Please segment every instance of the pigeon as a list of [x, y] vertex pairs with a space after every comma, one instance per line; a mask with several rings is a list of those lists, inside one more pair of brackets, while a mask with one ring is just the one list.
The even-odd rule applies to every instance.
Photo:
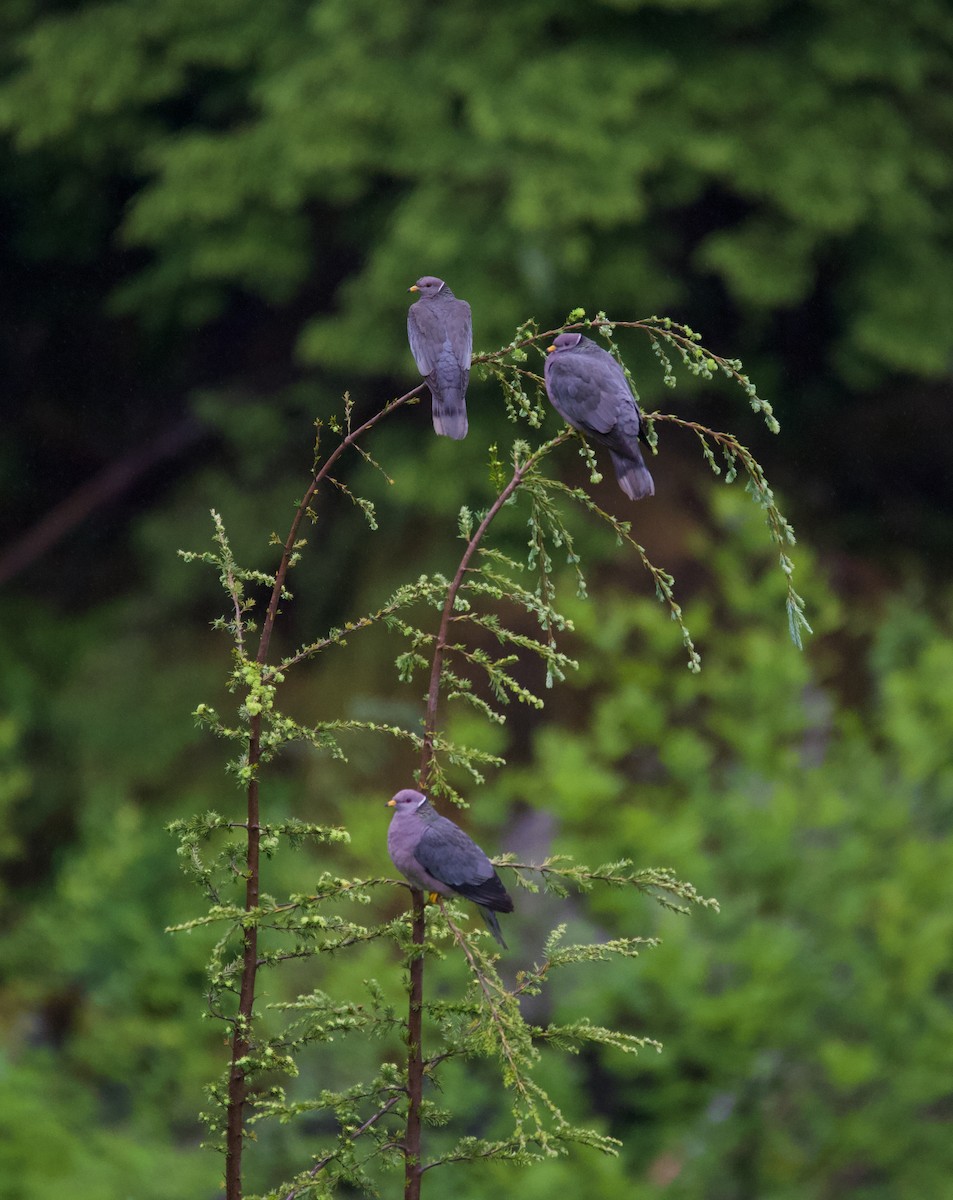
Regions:
[[559, 335], [547, 349], [548, 356], [545, 363], [545, 385], [550, 400], [554, 407], [571, 426], [592, 440], [608, 448], [620, 488], [632, 501], [654, 495], [654, 482], [646, 466], [638, 443], [642, 430], [642, 417], [620, 365], [608, 352], [577, 332], [567, 332]]
[[388, 851], [394, 864], [413, 886], [435, 897], [459, 895], [476, 903], [495, 940], [507, 950], [495, 912], [513, 912], [513, 902], [488, 857], [470, 837], [452, 821], [438, 814], [423, 794], [413, 789], [403, 789], [386, 804], [395, 810], [388, 830]]
[[466, 436], [468, 429], [466, 398], [472, 349], [472, 326], [470, 304], [457, 298], [443, 280], [425, 275], [407, 290], [419, 293], [419, 298], [408, 310], [408, 339], [419, 371], [425, 378], [432, 394], [432, 412], [434, 429], [439, 434], [458, 440]]

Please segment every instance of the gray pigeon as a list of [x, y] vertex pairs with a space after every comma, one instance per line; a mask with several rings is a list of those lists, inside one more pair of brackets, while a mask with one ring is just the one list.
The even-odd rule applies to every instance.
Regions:
[[468, 430], [466, 395], [472, 351], [472, 326], [470, 305], [466, 302], [456, 298], [448, 286], [439, 278], [424, 276], [407, 290], [420, 293], [420, 298], [408, 309], [408, 339], [419, 371], [425, 378], [431, 391], [433, 424], [436, 432], [457, 440], [464, 438]]
[[608, 448], [620, 487], [630, 499], [635, 500], [654, 495], [654, 482], [646, 466], [638, 443], [642, 427], [641, 415], [621, 367], [611, 355], [591, 340], [575, 332], [567, 332], [559, 335], [547, 349], [548, 356], [545, 363], [545, 385], [551, 403], [565, 420], [588, 438]]
[[487, 856], [466, 833], [450, 820], [438, 814], [423, 794], [413, 789], [403, 789], [386, 804], [395, 810], [388, 830], [388, 851], [394, 864], [413, 886], [425, 892], [445, 896], [459, 895], [475, 903], [494, 937], [504, 949], [508, 948], [502, 936], [496, 912], [513, 912], [513, 902]]

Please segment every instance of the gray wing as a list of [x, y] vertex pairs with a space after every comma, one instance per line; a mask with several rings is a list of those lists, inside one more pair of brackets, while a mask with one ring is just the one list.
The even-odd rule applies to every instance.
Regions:
[[433, 310], [432, 305], [418, 301], [408, 309], [407, 327], [409, 343], [420, 374], [425, 377], [431, 374], [436, 356], [444, 340], [442, 323]]
[[408, 340], [420, 373], [426, 377], [432, 373], [442, 351], [449, 348], [452, 358], [463, 371], [468, 373], [472, 354], [472, 323], [471, 310], [468, 302], [453, 298], [445, 303], [418, 301], [408, 309]]
[[429, 825], [414, 851], [416, 859], [428, 873], [466, 898], [499, 911], [512, 911], [512, 902], [488, 857], [464, 831], [446, 818], [441, 817]]
[[441, 881], [455, 888], [462, 884], [478, 884], [494, 873], [494, 869], [487, 856], [465, 832], [445, 817], [428, 825], [415, 850], [415, 856], [425, 870]]
[[446, 319], [446, 333], [451, 346], [454, 358], [462, 370], [468, 373], [472, 355], [472, 319], [470, 306], [466, 301], [455, 299], [447, 306]]
[[640, 426], [639, 414], [624, 375], [616, 362], [600, 348], [600, 354], [570, 352], [552, 355], [547, 361], [545, 374], [548, 394], [555, 408], [569, 423], [583, 432], [595, 435], [608, 435], [620, 424], [623, 436], [637, 437]]

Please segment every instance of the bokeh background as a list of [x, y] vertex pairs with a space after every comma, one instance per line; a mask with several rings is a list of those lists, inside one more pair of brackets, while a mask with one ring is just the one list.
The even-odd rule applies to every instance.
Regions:
[[[406, 287], [421, 273], [439, 274], [473, 305], [477, 350], [500, 346], [527, 316], [553, 327], [576, 305], [627, 320], [662, 312], [691, 324], [719, 354], [742, 358], [783, 425], [774, 438], [726, 382], [665, 388], [647, 343], [619, 334], [645, 403], [734, 432], [758, 454], [800, 536], [795, 565], [815, 633], [801, 654], [787, 640], [780, 575], [757, 507], [710, 473], [690, 436], [662, 427], [655, 500], [629, 507], [609, 480], [598, 493], [673, 574], [705, 666], [695, 677], [643, 571], [598, 535], [584, 539], [591, 599], [568, 600], [581, 667], [539, 715], [517, 710], [494, 744], [511, 762], [472, 795], [468, 823], [487, 847], [561, 849], [591, 863], [626, 855], [641, 865], [672, 866], [723, 907], [682, 919], [609, 894], [507, 922], [516, 966], [538, 954], [545, 917], [592, 934], [659, 934], [664, 943], [635, 963], [568, 976], [546, 999], [550, 1010], [661, 1038], [666, 1051], [632, 1060], [597, 1052], [547, 1068], [562, 1103], [626, 1142], [617, 1161], [584, 1152], [531, 1171], [456, 1169], [443, 1184], [465, 1199], [518, 1188], [521, 1195], [729, 1200], [892, 1200], [953, 1195], [953, 449], [953, 11], [944, 0], [488, 0], [113, 0], [12, 0], [0, 8], [0, 473], [0, 1036], [0, 1197], [4, 1200], [215, 1197], [221, 1164], [198, 1146], [202, 1087], [223, 1065], [220, 1033], [201, 1020], [206, 939], [162, 933], [202, 907], [178, 868], [168, 820], [241, 804], [219, 746], [194, 728], [194, 705], [222, 700], [229, 647], [208, 625], [223, 607], [213, 574], [175, 556], [210, 544], [210, 507], [222, 512], [240, 559], [267, 570], [310, 468], [314, 418], [339, 410], [346, 389], [363, 415], [416, 381], [405, 339]], [[347, 481], [379, 505], [376, 536], [342, 496], [324, 499], [282, 635], [291, 646], [380, 603], [398, 581], [455, 564], [455, 510], [488, 501], [487, 444], [513, 438], [493, 387], [474, 380], [468, 441], [435, 440], [423, 405], [382, 426], [372, 445], [395, 485], [354, 462]], [[373, 875], [386, 869], [382, 802], [414, 766], [400, 748], [367, 742], [342, 767], [306, 751], [281, 761], [265, 786], [269, 811], [348, 823], [355, 840], [333, 869]], [[393, 642], [373, 633], [289, 686], [288, 703], [302, 718], [420, 719], [419, 693], [395, 682]], [[308, 1127], [262, 1140], [258, 1186], [299, 1169], [309, 1154]], [[491, 1127], [499, 1089], [478, 1072], [446, 1097], [480, 1133]], [[275, 860], [267, 890], [289, 892], [326, 863], [290, 854]], [[343, 994], [389, 964], [337, 962], [330, 983]], [[577, 456], [564, 448], [560, 468], [580, 480]]]

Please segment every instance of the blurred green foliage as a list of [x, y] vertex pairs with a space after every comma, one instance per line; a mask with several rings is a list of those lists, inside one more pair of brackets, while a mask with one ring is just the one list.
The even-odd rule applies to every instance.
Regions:
[[[502, 774], [496, 788], [505, 798], [554, 814], [559, 845], [584, 856], [623, 852], [677, 863], [704, 893], [720, 897], [720, 917], [658, 920], [663, 946], [630, 974], [592, 993], [578, 980], [595, 1019], [648, 1029], [666, 1044], [662, 1056], [626, 1064], [592, 1061], [589, 1070], [605, 1112], [626, 1131], [632, 1194], [685, 1196], [886, 1197], [944, 1193], [953, 1161], [948, 1135], [953, 1014], [948, 960], [953, 889], [949, 756], [933, 749], [949, 741], [949, 691], [932, 674], [953, 650], [951, 631], [898, 604], [866, 657], [852, 666], [868, 680], [872, 703], [862, 716], [819, 683], [817, 666], [779, 643], [762, 617], [778, 584], [768, 573], [752, 578], [736, 548], [738, 505], [725, 493], [716, 497], [715, 543], [698, 547], [702, 561], [719, 565], [717, 589], [687, 611], [708, 651], [697, 682], [678, 673], [678, 639], [660, 637], [650, 605], [618, 590], [573, 614], [584, 637], [600, 645], [583, 685], [593, 709], [581, 726], [561, 721], [538, 730], [530, 763]], [[806, 586], [819, 605], [820, 663], [846, 618], [816, 578]], [[632, 919], [605, 896], [590, 901], [586, 920], [615, 933]]]
[[474, 6], [459, 0], [434, 8], [423, 0], [323, 0], [321, 4], [115, 0], [37, 14], [25, 7], [10, 21], [7, 77], [0, 90], [0, 124], [18, 151], [56, 176], [56, 186], [26, 219], [20, 236], [39, 252], [85, 228], [87, 253], [95, 253], [101, 183], [120, 178], [128, 199], [117, 235], [121, 243], [149, 251], [114, 293], [119, 310], [188, 325], [209, 320], [235, 286], [274, 304], [286, 301], [308, 280], [311, 290], [336, 289], [330, 309], [302, 326], [301, 351], [312, 362], [372, 372], [402, 364], [401, 295], [417, 263], [449, 278], [480, 314], [480, 338], [494, 340], [551, 297], [570, 295], [612, 311], [642, 295], [659, 311], [685, 305], [684, 267], [713, 279], [740, 309], [758, 317], [797, 306], [823, 285], [838, 328], [829, 353], [846, 377], [869, 379], [898, 369], [936, 375], [948, 369], [953, 306], [949, 293], [953, 115], [938, 93], [950, 76], [953, 16], [942, 0], [860, 6], [835, 0], [680, 3], [598, 3], [582, 13], [564, 0]]
[[[952, 1023], [947, 952], [953, 923], [953, 778], [941, 746], [950, 721], [948, 689], [937, 685], [953, 656], [953, 630], [897, 604], [866, 654], [850, 639], [851, 669], [867, 678], [871, 701], [861, 711], [841, 700], [830, 678], [843, 668], [845, 615], [801, 550], [818, 637], [804, 656], [788, 644], [781, 617], [783, 587], [750, 499], [716, 484], [692, 548], [706, 575], [684, 607], [705, 660], [700, 677], [686, 672], [679, 632], [636, 578], [607, 577], [590, 599], [571, 604], [581, 668], [538, 718], [522, 714], [502, 747], [514, 761], [475, 794], [481, 839], [530, 859], [561, 850], [593, 863], [626, 854], [640, 864], [672, 865], [722, 902], [722, 913], [683, 918], [604, 892], [564, 901], [519, 895], [511, 968], [538, 955], [544, 929], [562, 919], [589, 936], [659, 935], [663, 944], [634, 963], [572, 970], [532, 1019], [590, 1019], [663, 1040], [665, 1052], [633, 1061], [610, 1051], [586, 1051], [570, 1071], [555, 1062], [543, 1081], [574, 1118], [594, 1105], [603, 1130], [625, 1141], [622, 1160], [595, 1165], [587, 1154], [517, 1175], [498, 1165], [489, 1168], [492, 1185], [542, 1196], [554, 1187], [577, 1188], [584, 1169], [587, 1195], [678, 1196], [886, 1197], [942, 1193], [953, 1155], [946, 1135]], [[67, 770], [74, 824], [29, 903], [7, 909], [0, 1011], [9, 1036], [0, 1087], [0, 1181], [0, 1196], [33, 1200], [68, 1179], [76, 1197], [213, 1195], [218, 1167], [196, 1145], [201, 1086], [217, 1073], [224, 1053], [200, 1020], [205, 934], [163, 938], [162, 927], [193, 912], [195, 898], [177, 870], [162, 820], [240, 797], [219, 773], [215, 746], [197, 746], [187, 716], [217, 653], [199, 625], [182, 633], [183, 675], [168, 660], [145, 690], [139, 660], [152, 635], [117, 605], [108, 624], [114, 653], [105, 667], [96, 651], [60, 665], [59, 704], [14, 719]], [[398, 750], [378, 749], [348, 765], [293, 755], [265, 787], [272, 814], [347, 821], [356, 834], [331, 867], [346, 873], [380, 874], [385, 865], [383, 799], [410, 768]], [[400, 704], [386, 647], [356, 638], [338, 662], [362, 684], [351, 710]], [[450, 1074], [440, 1100], [478, 1132], [492, 1130], [499, 1086], [477, 1066]], [[126, 704], [130, 729], [157, 731], [128, 754], [101, 744], [99, 702], [123, 682], [122, 661], [135, 673], [138, 701]], [[306, 1124], [262, 1135], [254, 1185], [308, 1161]], [[368, 958], [337, 956], [318, 985], [334, 997], [358, 996], [368, 975], [386, 980], [391, 969], [383, 947]], [[329, 860], [285, 853], [267, 865], [269, 891], [298, 889]], [[305, 1068], [300, 1090], [350, 1077], [356, 1048], [331, 1046]], [[485, 1195], [484, 1168], [453, 1168], [455, 1195]], [[24, 788], [23, 741], [7, 738], [4, 779]], [[293, 973], [269, 977], [269, 1003], [316, 983]], [[4, 660], [22, 667], [29, 656], [5, 624]], [[29, 812], [22, 809], [3, 839], [29, 831]], [[366, 1045], [360, 1054], [397, 1055], [400, 1048]], [[450, 963], [441, 987], [460, 986]], [[333, 668], [314, 685], [336, 687]]]

